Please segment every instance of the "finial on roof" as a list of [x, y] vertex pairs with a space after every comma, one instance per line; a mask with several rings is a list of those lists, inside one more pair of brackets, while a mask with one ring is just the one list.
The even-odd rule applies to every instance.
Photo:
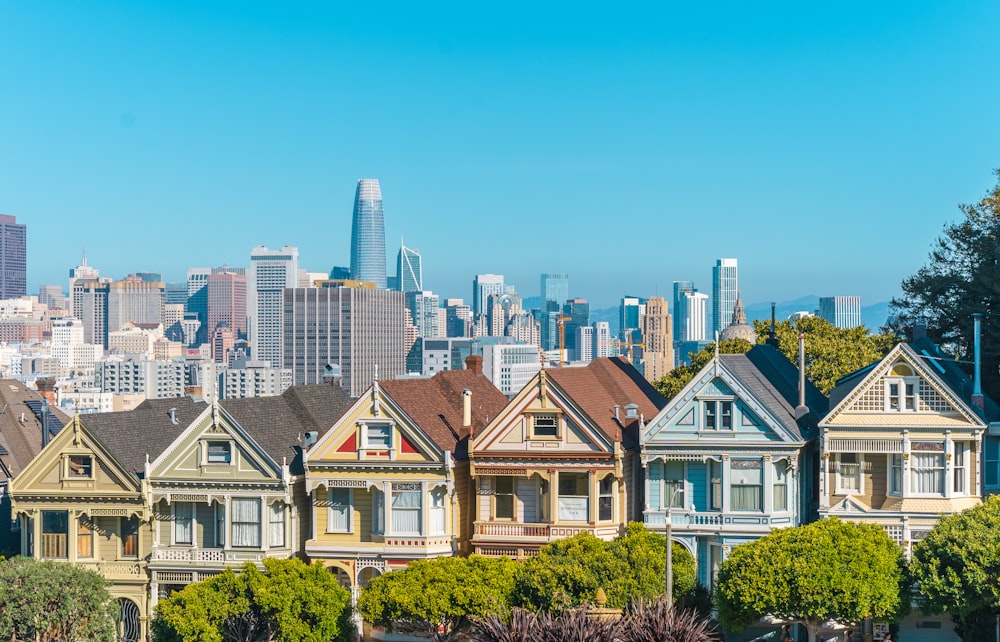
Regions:
[[378, 373], [378, 366], [377, 362], [374, 366], [374, 381], [376, 381], [377, 382], [379, 378]]

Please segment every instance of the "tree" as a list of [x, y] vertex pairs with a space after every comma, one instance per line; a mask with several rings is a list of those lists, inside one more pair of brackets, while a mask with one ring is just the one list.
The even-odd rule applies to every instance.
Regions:
[[446, 557], [414, 561], [405, 569], [390, 572], [373, 579], [359, 597], [358, 608], [365, 620], [374, 625], [419, 632], [438, 640], [451, 640], [469, 630], [471, 616], [482, 616], [507, 609], [514, 586], [514, 578], [518, 569], [517, 563], [506, 558], [494, 559], [473, 555], [468, 558]]
[[296, 642], [345, 641], [353, 639], [354, 631], [349, 619], [351, 613], [349, 592], [338, 585], [336, 577], [320, 564], [309, 565], [297, 559], [265, 559], [263, 573], [253, 563], [247, 562], [238, 574], [229, 567], [220, 575], [190, 585], [158, 604], [156, 617], [153, 622], [153, 631], [157, 642], [250, 642], [267, 641]]
[[[798, 336], [803, 333], [805, 340], [806, 377], [824, 394], [828, 394], [840, 378], [867, 366], [883, 358], [899, 340], [893, 332], [873, 334], [863, 326], [852, 328], [839, 328], [821, 317], [812, 316], [775, 323], [775, 334], [778, 341], [778, 348], [789, 360], [798, 365]], [[753, 321], [760, 342], [766, 341], [770, 329], [770, 321]]]
[[[715, 343], [713, 342], [697, 353], [689, 353], [690, 364], [676, 367], [659, 380], [654, 382], [654, 386], [666, 399], [670, 399], [681, 391], [694, 376], [715, 356]], [[719, 352], [723, 354], [745, 354], [754, 346], [748, 340], [736, 338], [719, 342]]]
[[45, 642], [63, 640], [89, 640], [109, 642], [115, 638], [115, 604], [107, 589], [107, 581], [96, 572], [63, 562], [39, 561], [22, 556], [0, 562], [0, 624], [0, 639], [16, 642]]
[[[517, 577], [515, 602], [519, 605], [536, 610], [557, 611], [592, 602], [598, 589], [604, 589], [609, 608], [622, 608], [634, 600], [662, 595], [666, 588], [665, 540], [663, 536], [649, 531], [639, 522], [627, 525], [626, 533], [612, 542], [605, 542], [588, 533], [584, 533], [550, 543], [541, 549], [539, 555], [526, 561]], [[694, 590], [696, 567], [693, 555], [675, 542], [672, 548], [675, 596], [687, 596]]]
[[827, 518], [805, 526], [777, 530], [760, 539], [737, 546], [720, 567], [715, 598], [720, 620], [726, 627], [740, 630], [766, 616], [803, 624], [809, 631], [809, 639], [814, 641], [823, 623], [832, 620], [847, 626], [855, 625], [864, 619], [895, 620], [905, 607], [903, 600], [904, 567], [901, 548], [877, 525], [843, 522], [835, 518]]
[[956, 620], [966, 639], [978, 639], [974, 631], [983, 628], [984, 619], [992, 629], [1000, 612], [1000, 587], [997, 582], [1000, 572], [1000, 496], [992, 496], [981, 505], [954, 515], [944, 516], [935, 528], [915, 546], [909, 569], [916, 593], [916, 601], [922, 610], [933, 613], [949, 613]]
[[[1000, 171], [996, 171], [998, 182], [978, 203], [958, 206], [965, 217], [958, 222], [944, 225], [942, 236], [935, 240], [929, 255], [929, 262], [902, 282], [902, 296], [891, 301], [892, 329], [901, 333], [909, 331], [918, 323], [925, 323], [928, 338], [941, 345], [944, 351], [960, 359], [971, 360], [974, 342], [972, 314], [983, 313], [981, 353], [984, 372], [996, 372], [1000, 361]], [[994, 398], [999, 398], [1000, 380], [994, 377], [983, 380], [984, 391]]]

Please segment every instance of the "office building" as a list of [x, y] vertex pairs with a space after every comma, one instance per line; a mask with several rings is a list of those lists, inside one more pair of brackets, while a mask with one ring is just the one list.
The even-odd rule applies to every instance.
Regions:
[[694, 289], [680, 292], [676, 300], [674, 312], [674, 326], [676, 330], [674, 337], [677, 343], [702, 341], [706, 341], [707, 317], [707, 307], [708, 295]]
[[438, 320], [439, 296], [429, 291], [410, 291], [404, 293], [405, 306], [410, 316], [411, 321], [416, 328], [418, 336], [425, 338], [437, 338], [439, 333]]
[[105, 347], [107, 339], [107, 299], [109, 287], [109, 282], [95, 279], [71, 278], [72, 286], [71, 300], [73, 301], [73, 316], [82, 321], [84, 329], [84, 342], [90, 344], [99, 344]]
[[291, 370], [271, 367], [264, 362], [241, 360], [236, 361], [233, 367], [221, 369], [218, 375], [218, 391], [219, 399], [230, 399], [275, 396], [281, 395], [287, 388], [291, 387], [293, 378]]
[[63, 294], [61, 286], [57, 285], [39, 285], [38, 302], [45, 305], [50, 309], [61, 309], [65, 310], [67, 306], [67, 297]]
[[[90, 280], [97, 281], [100, 279], [99, 274], [99, 270], [87, 265], [87, 260], [85, 252], [82, 257], [81, 265], [69, 270], [68, 301], [68, 311], [78, 318], [81, 318], [77, 312], [76, 305], [76, 301], [74, 297], [75, 285], [78, 280]], [[81, 290], [81, 296], [83, 291]]]
[[542, 273], [540, 279], [540, 293], [543, 304], [547, 301], [553, 301], [560, 304], [569, 299], [569, 278], [568, 274], [558, 273]]
[[673, 281], [673, 304], [672, 331], [675, 342], [680, 341], [684, 333], [683, 327], [684, 321], [680, 312], [682, 308], [681, 299], [687, 294], [697, 291], [692, 281]]
[[374, 282], [379, 289], [386, 289], [386, 261], [383, 204], [379, 181], [375, 179], [360, 179], [357, 186], [352, 223], [350, 272], [353, 280]]
[[643, 373], [648, 382], [656, 382], [673, 369], [674, 365], [674, 357], [671, 319], [666, 301], [663, 297], [655, 296], [648, 299], [645, 312], [642, 319], [642, 357]]
[[269, 361], [272, 367], [279, 367], [283, 362], [283, 328], [282, 317], [284, 289], [298, 287], [298, 249], [292, 246], [285, 246], [278, 250], [272, 250], [259, 245], [251, 251], [249, 272], [247, 276], [247, 332], [254, 361]]
[[169, 282], [165, 284], [165, 304], [184, 305], [187, 303], [187, 283], [183, 282]]
[[418, 250], [401, 245], [397, 258], [397, 271], [398, 289], [403, 292], [423, 291], [422, 272], [422, 258]]
[[495, 274], [480, 274], [475, 276], [473, 283], [472, 313], [474, 321], [478, 316], [487, 314], [487, 304], [490, 296], [502, 294], [505, 290], [504, 285], [504, 279], [503, 275]]
[[511, 398], [525, 386], [541, 368], [538, 345], [531, 345], [506, 343], [482, 345], [483, 373], [502, 393]]
[[247, 324], [247, 284], [245, 275], [233, 271], [221, 270], [212, 272], [208, 277], [206, 286], [207, 298], [207, 332], [211, 334], [222, 324], [226, 325], [234, 334], [234, 338], [246, 338]]
[[622, 342], [629, 343], [641, 343], [640, 333], [642, 315], [645, 313], [645, 307], [646, 299], [641, 297], [626, 295], [621, 300], [619, 312], [620, 322], [619, 326], [620, 338]]
[[391, 379], [404, 374], [406, 353], [403, 335], [406, 315], [403, 293], [364, 287], [339, 287], [336, 282], [328, 281], [315, 288], [289, 288], [283, 291], [284, 352], [283, 367], [292, 369], [295, 385], [319, 383], [338, 369], [345, 389], [354, 397], [360, 395], [376, 378]]
[[589, 303], [586, 299], [576, 298], [565, 301], [563, 308], [563, 317], [569, 318], [564, 321], [564, 337], [565, 343], [563, 347], [568, 351], [568, 354], [572, 356], [577, 347], [576, 341], [578, 328], [585, 327], [590, 325], [590, 310]]
[[713, 268], [713, 290], [712, 294], [713, 306], [713, 328], [712, 337], [721, 332], [732, 323], [736, 301], [739, 295], [738, 278], [738, 263], [736, 258], [722, 258], [717, 260], [716, 264]]
[[819, 316], [831, 323], [838, 328], [854, 328], [862, 325], [861, 316], [861, 300], [859, 296], [836, 296], [832, 297], [819, 297]]
[[588, 363], [594, 359], [594, 330], [593, 326], [580, 326], [576, 328], [575, 346], [575, 354], [571, 355], [571, 360], [583, 363]]
[[464, 303], [463, 299], [457, 298], [445, 299], [446, 325], [445, 337], [471, 337], [472, 319], [472, 312], [469, 306]]
[[95, 380], [98, 388], [103, 392], [119, 396], [141, 395], [146, 399], [175, 398], [184, 396], [185, 369], [183, 360], [162, 361], [150, 360], [144, 355], [112, 355], [102, 360], [96, 365]]
[[16, 217], [0, 214], [0, 299], [5, 299], [23, 296], [27, 295], [26, 282], [26, 225], [16, 223]]
[[109, 283], [107, 293], [106, 332], [120, 330], [127, 322], [142, 325], [157, 325], [162, 323], [164, 316], [164, 293], [165, 287], [162, 281], [154, 282], [144, 281], [135, 275], [129, 275], [123, 279]]

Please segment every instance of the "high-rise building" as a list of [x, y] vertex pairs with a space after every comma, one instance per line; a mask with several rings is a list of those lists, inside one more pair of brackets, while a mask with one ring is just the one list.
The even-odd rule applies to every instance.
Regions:
[[489, 297], [496, 294], [501, 294], [505, 291], [503, 275], [495, 274], [479, 274], [474, 277], [473, 284], [472, 315], [474, 319], [479, 316], [487, 313], [487, 305]]
[[232, 271], [214, 271], [209, 275], [206, 288], [207, 294], [207, 332], [211, 335], [220, 324], [225, 324], [233, 333], [234, 339], [246, 337], [247, 323], [247, 314], [246, 310], [247, 292], [246, 276]]
[[169, 282], [165, 284], [165, 304], [176, 304], [185, 305], [187, 301], [187, 284], [182, 282]]
[[343, 386], [354, 398], [363, 393], [376, 378], [392, 379], [405, 373], [406, 347], [404, 343], [404, 321], [406, 314], [402, 292], [362, 287], [337, 287], [337, 283], [330, 281], [313, 288], [287, 288], [283, 293], [284, 354], [283, 367], [293, 370], [295, 385], [319, 383], [326, 377], [339, 371]]
[[351, 244], [351, 279], [374, 282], [379, 289], [386, 289], [386, 261], [383, 204], [379, 181], [375, 179], [359, 179], [357, 187], [353, 213]]
[[269, 361], [272, 367], [280, 367], [283, 362], [283, 325], [282, 318], [284, 289], [297, 287], [298, 267], [298, 249], [292, 246], [285, 246], [278, 250], [272, 250], [259, 245], [251, 251], [249, 272], [247, 276], [247, 311], [248, 323], [247, 330], [254, 361]]
[[619, 314], [620, 318], [620, 337], [623, 342], [630, 342], [637, 343], [641, 342], [640, 336], [641, 322], [642, 316], [645, 312], [646, 298], [627, 295], [621, 299]]
[[423, 291], [422, 278], [422, 259], [419, 251], [405, 246], [402, 244], [397, 257], [397, 271], [398, 289], [403, 292]]
[[75, 316], [82, 319], [77, 312], [75, 305], [77, 300], [74, 297], [74, 286], [77, 281], [84, 279], [97, 281], [99, 278], [99, 272], [97, 269], [87, 265], [87, 260], [85, 252], [82, 257], [81, 265], [69, 270], [68, 301], [68, 311]]
[[593, 324], [594, 331], [593, 336], [594, 348], [594, 358], [607, 358], [612, 356], [615, 352], [613, 349], [609, 323], [605, 321], [600, 321]]
[[717, 260], [716, 264], [713, 268], [713, 337], [732, 323], [735, 306], [739, 294], [738, 277], [738, 263], [736, 258], [722, 258]]
[[51, 309], [54, 308], [66, 309], [67, 299], [63, 293], [61, 286], [52, 284], [44, 284], [39, 286], [38, 301]]
[[107, 299], [109, 287], [109, 281], [103, 281], [96, 279], [75, 278], [71, 277], [72, 288], [71, 297], [73, 304], [73, 316], [82, 321], [84, 329], [84, 343], [106, 345], [107, 339]]
[[470, 307], [464, 303], [463, 299], [457, 298], [445, 299], [446, 321], [446, 337], [467, 337], [471, 336], [472, 314]]
[[576, 328], [575, 349], [575, 353], [572, 360], [584, 363], [588, 363], [594, 359], [594, 330], [593, 326], [580, 326]]
[[164, 317], [164, 283], [144, 281], [136, 275], [129, 275], [123, 279], [108, 284], [107, 305], [107, 332], [117, 331], [127, 323], [146, 325], [162, 324]]
[[417, 329], [419, 336], [423, 338], [438, 338], [438, 318], [439, 296], [429, 291], [411, 291], [404, 293], [405, 303], [412, 322]]
[[684, 332], [683, 327], [685, 318], [681, 315], [682, 305], [681, 301], [687, 293], [695, 292], [697, 291], [692, 281], [673, 281], [673, 307], [674, 313], [672, 319], [672, 331], [675, 342], [683, 340]]
[[26, 282], [26, 225], [16, 223], [16, 217], [0, 214], [0, 300], [20, 297], [27, 295]]
[[551, 301], [561, 304], [569, 299], [569, 278], [568, 274], [558, 273], [542, 273], [540, 279], [540, 291], [542, 302]]
[[576, 298], [565, 301], [563, 308], [563, 316], [568, 318], [564, 323], [564, 348], [569, 352], [570, 356], [576, 356], [575, 351], [577, 348], [577, 328], [584, 327], [590, 325], [590, 310], [589, 303], [586, 299]]
[[857, 296], [835, 296], [831, 297], [819, 297], [819, 316], [828, 321], [839, 328], [854, 328], [862, 325], [861, 316], [861, 298]]
[[682, 292], [676, 303], [675, 312], [675, 326], [678, 330], [675, 339], [677, 343], [706, 340], [707, 318], [707, 295], [696, 290]]
[[654, 382], [660, 379], [674, 368], [674, 357], [671, 319], [669, 314], [666, 300], [662, 297], [655, 296], [648, 299], [645, 312], [642, 319], [642, 342], [643, 372], [647, 381]]
[[483, 374], [503, 393], [508, 397], [512, 397], [524, 387], [538, 372], [541, 368], [541, 363], [539, 359], [539, 350], [537, 345], [512, 344], [503, 344], [483, 345], [482, 349], [483, 365]]

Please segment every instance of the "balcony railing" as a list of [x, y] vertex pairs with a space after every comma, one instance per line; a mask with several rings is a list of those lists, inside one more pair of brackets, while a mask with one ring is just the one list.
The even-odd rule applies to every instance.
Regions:
[[237, 564], [247, 561], [259, 562], [268, 556], [268, 552], [260, 550], [252, 550], [182, 547], [161, 547], [153, 547], [151, 560], [155, 562], [180, 562], [191, 563], [228, 564], [232, 563]]
[[584, 532], [590, 533], [600, 537], [613, 537], [619, 533], [619, 525], [600, 525], [602, 526], [519, 523], [497, 522], [474, 522], [474, 535], [483, 537], [525, 540], [546, 541], [568, 537]]
[[145, 563], [137, 561], [112, 561], [110, 562], [103, 561], [94, 563], [80, 562], [80, 565], [95, 571], [107, 578], [126, 579], [138, 579], [146, 577]]
[[[772, 525], [787, 525], [791, 523], [791, 516], [784, 514], [776, 516], [759, 512], [682, 512], [675, 509], [671, 515], [671, 527], [689, 530], [710, 529], [714, 530], [730, 525], [738, 529], [742, 529], [748, 526], [760, 525], [766, 527]], [[647, 512], [644, 516], [644, 525], [651, 530], [662, 530], [666, 528], [665, 512], [661, 511]]]

